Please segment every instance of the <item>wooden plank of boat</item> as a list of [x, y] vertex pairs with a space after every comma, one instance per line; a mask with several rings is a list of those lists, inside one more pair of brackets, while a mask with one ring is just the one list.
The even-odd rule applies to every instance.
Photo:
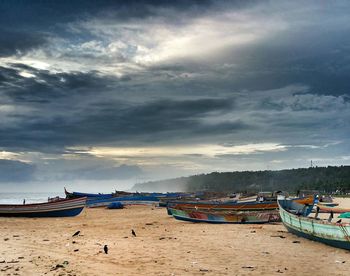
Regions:
[[[287, 230], [295, 235], [336, 247], [345, 249], [350, 250], [350, 223], [335, 223], [326, 221], [305, 216], [302, 216], [306, 214], [295, 214], [292, 209], [290, 209], [286, 201], [278, 201], [279, 206], [279, 210], [282, 221]], [[306, 207], [309, 208], [310, 206]]]
[[220, 212], [210, 212], [187, 210], [171, 209], [172, 214], [174, 218], [180, 220], [184, 221], [197, 222], [201, 222], [219, 224], [251, 224], [266, 223], [274, 221], [279, 221], [279, 215], [277, 210], [269, 211], [256, 211]]
[[32, 204], [12, 204], [14, 205], [2, 204], [0, 206], [0, 216], [13, 217], [60, 217], [75, 216], [79, 214], [84, 208], [86, 204], [86, 198], [77, 198], [75, 199], [64, 199], [51, 202], [40, 203]]

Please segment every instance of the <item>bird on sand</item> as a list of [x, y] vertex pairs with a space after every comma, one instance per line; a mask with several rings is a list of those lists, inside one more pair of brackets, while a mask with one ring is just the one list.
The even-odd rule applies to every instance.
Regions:
[[80, 233], [80, 231], [78, 231], [74, 233], [72, 237], [78, 236]]
[[104, 249], [103, 247], [105, 254], [108, 254], [108, 246], [106, 245], [104, 245]]
[[131, 232], [134, 237], [136, 237], [136, 234], [134, 230], [132, 228]]

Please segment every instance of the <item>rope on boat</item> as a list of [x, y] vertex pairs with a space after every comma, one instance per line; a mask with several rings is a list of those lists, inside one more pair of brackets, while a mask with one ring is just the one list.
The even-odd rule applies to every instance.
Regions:
[[343, 233], [345, 238], [348, 242], [350, 242], [350, 238], [349, 234], [344, 226], [340, 224], [339, 226]]

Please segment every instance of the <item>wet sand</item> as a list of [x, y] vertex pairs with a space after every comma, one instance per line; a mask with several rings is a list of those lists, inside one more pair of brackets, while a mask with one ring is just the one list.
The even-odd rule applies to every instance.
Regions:
[[[350, 267], [350, 252], [300, 238], [288, 233], [282, 224], [250, 225], [222, 225], [200, 224], [178, 221], [166, 215], [166, 209], [147, 206], [132, 206], [122, 210], [86, 209], [79, 216], [72, 218], [45, 218], [41, 219], [15, 218], [0, 218], [0, 275], [201, 275], [298, 275], [309, 274], [338, 275], [349, 275]], [[350, 207], [350, 199], [336, 199], [344, 207]], [[102, 247], [108, 244], [109, 252], [105, 254]], [[76, 237], [71, 237], [78, 229], [82, 233]], [[133, 237], [131, 229], [135, 230], [137, 236]]]

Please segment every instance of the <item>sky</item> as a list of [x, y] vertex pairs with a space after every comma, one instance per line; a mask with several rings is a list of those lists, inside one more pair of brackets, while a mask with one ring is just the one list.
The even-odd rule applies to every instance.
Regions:
[[64, 187], [86, 191], [106, 191], [129, 188], [135, 183], [219, 171], [270, 170], [309, 167], [312, 159], [314, 166], [350, 165], [350, 3], [346, 1], [70, 1], [14, 1], [0, 1], [0, 191], [61, 191]]

